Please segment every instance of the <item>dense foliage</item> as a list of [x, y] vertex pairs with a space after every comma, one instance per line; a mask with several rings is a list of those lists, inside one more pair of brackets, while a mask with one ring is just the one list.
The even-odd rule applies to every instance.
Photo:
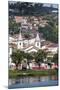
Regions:
[[23, 59], [27, 59], [27, 63], [29, 66], [30, 61], [31, 62], [34, 58], [35, 60], [38, 64], [40, 67], [40, 63], [44, 62], [44, 60], [46, 57], [47, 53], [46, 53], [42, 50], [40, 50], [36, 53], [26, 53], [22, 51], [18, 50], [16, 50], [16, 51], [12, 53], [11, 58], [12, 56], [12, 62], [15, 63], [16, 67], [16, 69], [18, 69], [18, 65], [22, 63], [20, 62], [25, 60]]
[[52, 21], [51, 21], [48, 23], [49, 24], [44, 27], [39, 27], [39, 32], [42, 33], [43, 33], [43, 37], [47, 40], [57, 43], [58, 43], [58, 28], [56, 24]]
[[12, 58], [12, 62], [15, 63], [16, 67], [16, 69], [18, 69], [18, 65], [21, 64], [22, 59], [23, 61], [24, 56], [24, 52], [19, 50], [16, 50], [16, 51], [12, 53], [11, 58]]
[[11, 34], [11, 35], [19, 33], [20, 29], [19, 28], [20, 25], [16, 23], [16, 20], [15, 22], [14, 17], [10, 17], [12, 18], [9, 18], [9, 34]]
[[40, 64], [44, 62], [44, 59], [46, 59], [47, 53], [42, 50], [40, 50], [36, 53], [35, 58], [35, 60], [38, 64], [40, 67]]
[[53, 57], [52, 61], [57, 64], [58, 64], [58, 53], [56, 53]]

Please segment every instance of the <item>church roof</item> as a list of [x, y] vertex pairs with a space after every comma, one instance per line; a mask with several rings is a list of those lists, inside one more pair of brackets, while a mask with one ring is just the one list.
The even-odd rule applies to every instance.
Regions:
[[33, 45], [29, 45], [26, 47], [24, 47], [24, 50], [28, 48], [33, 47]]
[[27, 50], [28, 51], [32, 49], [38, 50], [40, 49], [34, 46], [33, 47]]
[[39, 48], [35, 47], [37, 46], [31, 45], [23, 49], [25, 51], [29, 51], [33, 49], [37, 50], [38, 52]]

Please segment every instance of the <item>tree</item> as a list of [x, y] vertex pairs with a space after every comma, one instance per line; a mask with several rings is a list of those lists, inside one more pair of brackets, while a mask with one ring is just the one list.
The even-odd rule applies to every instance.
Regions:
[[18, 51], [13, 52], [11, 56], [13, 64], [14, 62], [16, 66], [16, 69], [18, 69], [18, 65], [21, 64], [21, 60], [22, 61], [24, 57], [23, 56], [24, 52], [22, 51], [16, 50]]
[[47, 63], [51, 63], [52, 62], [52, 58], [54, 57], [47, 57]]
[[33, 58], [34, 57], [30, 54], [32, 53], [25, 53], [25, 58], [27, 59], [27, 63], [29, 67], [30, 70], [29, 62], [30, 63]]
[[47, 62], [46, 62], [50, 67], [51, 69], [52, 64], [51, 64], [53, 57], [47, 57]]
[[56, 53], [53, 57], [52, 62], [55, 62], [53, 63], [58, 64], [58, 53]]
[[47, 53], [42, 50], [40, 50], [36, 53], [35, 58], [35, 60], [38, 64], [40, 68], [40, 63], [44, 62], [44, 59], [46, 59]]
[[47, 40], [51, 41], [55, 43], [58, 43], [58, 28], [55, 22], [51, 20], [52, 21], [50, 21], [47, 23], [49, 24], [44, 27], [39, 27], [39, 31], [38, 29], [39, 33], [43, 33], [43, 37]]
[[9, 18], [9, 34], [11, 34], [11, 35], [19, 33], [19, 31], [20, 31], [18, 27], [20, 27], [20, 24], [17, 24], [15, 20], [14, 21], [14, 17], [10, 17], [12, 18]]

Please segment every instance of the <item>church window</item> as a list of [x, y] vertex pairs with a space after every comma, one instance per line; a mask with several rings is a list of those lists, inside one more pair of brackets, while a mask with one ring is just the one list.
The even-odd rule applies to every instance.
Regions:
[[21, 46], [21, 43], [20, 44]]
[[39, 43], [37, 43], [37, 46], [39, 46]]

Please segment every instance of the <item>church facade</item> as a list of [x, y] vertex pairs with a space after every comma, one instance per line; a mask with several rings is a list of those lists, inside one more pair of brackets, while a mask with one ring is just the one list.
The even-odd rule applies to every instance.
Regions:
[[41, 50], [41, 42], [39, 37], [39, 33], [37, 33], [36, 38], [28, 40], [23, 40], [21, 32], [20, 31], [19, 37], [17, 43], [17, 49], [19, 49], [23, 51], [28, 53], [33, 52], [37, 52], [40, 48]]

